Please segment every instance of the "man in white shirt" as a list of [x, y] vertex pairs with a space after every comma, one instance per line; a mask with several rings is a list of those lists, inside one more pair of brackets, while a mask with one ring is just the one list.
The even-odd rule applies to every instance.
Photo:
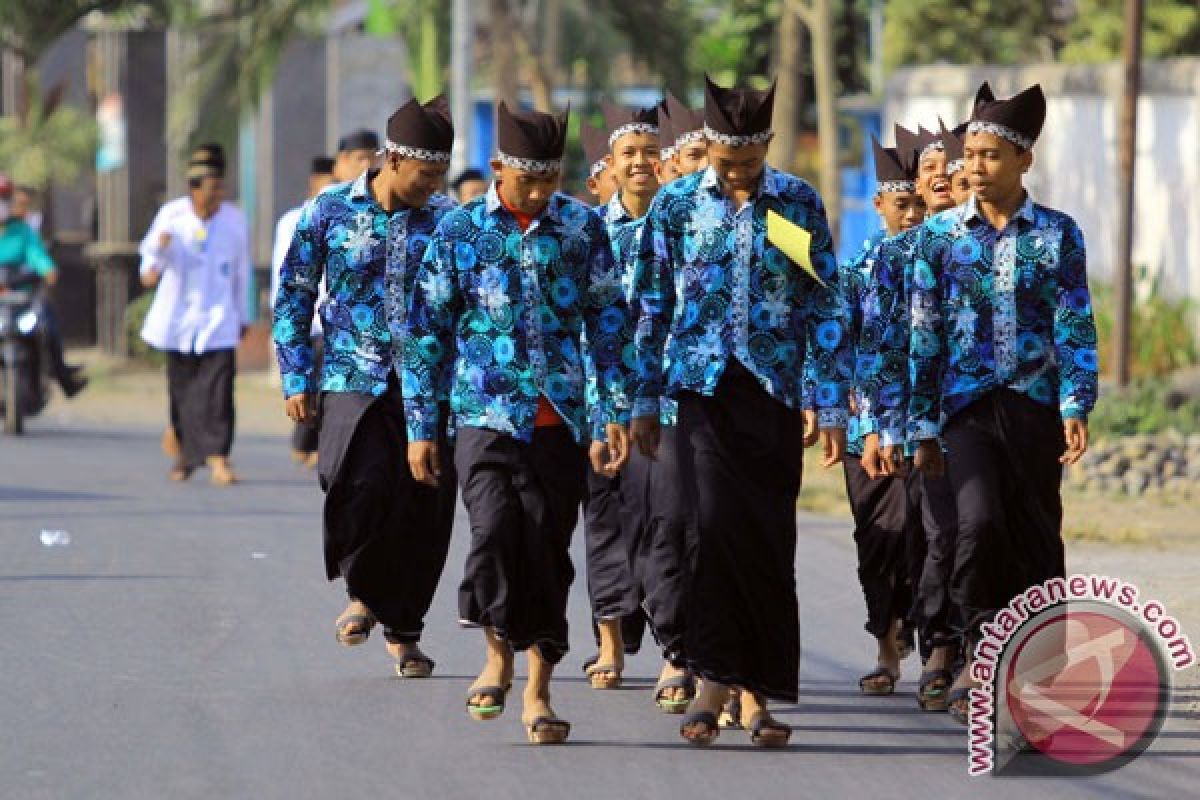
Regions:
[[[304, 208], [303, 204], [284, 213], [277, 222], [272, 253], [272, 280], [270, 294], [270, 304], [273, 310], [279, 287], [281, 268], [293, 238]], [[291, 447], [293, 460], [314, 470], [317, 465], [318, 439], [316, 425], [308, 422], [296, 422], [294, 428]], [[334, 182], [334, 159], [324, 156], [313, 158], [309, 179], [307, 199], [311, 199]], [[313, 318], [312, 339], [314, 350], [314, 368], [319, 374], [321, 361], [322, 333], [319, 314]], [[317, 308], [325, 301], [323, 289], [318, 299]]]
[[224, 200], [225, 157], [220, 145], [205, 145], [192, 154], [188, 170], [189, 195], [170, 201], [160, 209], [140, 246], [142, 285], [157, 289], [140, 335], [149, 345], [166, 353], [171, 424], [179, 443], [179, 452], [169, 476], [174, 480], [186, 480], [197, 467], [209, 465], [214, 485], [229, 485], [237, 481], [228, 461], [234, 433], [234, 402], [235, 350], [245, 328], [245, 303], [251, 268], [246, 221], [241, 211]]

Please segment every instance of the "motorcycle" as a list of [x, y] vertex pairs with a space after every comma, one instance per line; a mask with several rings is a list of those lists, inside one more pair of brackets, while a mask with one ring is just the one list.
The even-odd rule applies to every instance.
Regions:
[[23, 434], [25, 418], [38, 414], [44, 408], [49, 398], [48, 384], [41, 365], [41, 351], [40, 318], [36, 301], [36, 292], [41, 280], [39, 276], [12, 266], [0, 266], [0, 384], [0, 406], [3, 410], [4, 430], [6, 434]]

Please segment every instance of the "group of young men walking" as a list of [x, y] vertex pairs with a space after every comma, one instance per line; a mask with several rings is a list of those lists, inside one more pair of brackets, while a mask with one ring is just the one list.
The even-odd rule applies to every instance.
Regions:
[[[562, 743], [571, 727], [551, 705], [551, 676], [567, 651], [567, 597], [575, 574], [568, 548], [582, 510], [597, 652], [584, 666], [592, 688], [614, 688], [648, 628], [664, 657], [653, 700], [666, 713], [685, 713], [679, 733], [695, 745], [713, 742], [723, 727], [743, 727], [758, 746], [785, 746], [792, 730], [769, 713], [767, 701], [797, 701], [800, 648], [796, 582], [797, 502], [804, 449], [820, 440], [824, 467], [844, 462], [869, 632], [878, 642], [878, 664], [859, 683], [865, 694], [893, 693], [906, 650], [922, 653], [919, 705], [965, 717], [971, 647], [981, 624], [1024, 586], [1062, 573], [1060, 470], [1087, 449], [1086, 417], [1096, 398], [1095, 343], [1081, 234], [1069, 216], [1033, 203], [1021, 185], [1046, 109], [1038, 86], [1000, 101], [983, 85], [968, 123], [938, 132], [897, 130], [894, 148], [875, 147], [881, 231], [839, 269], [820, 197], [807, 182], [766, 165], [774, 92], [720, 87], [706, 78], [703, 110], [691, 110], [671, 95], [655, 108], [604, 107], [605, 128], [582, 128], [593, 208], [560, 192], [568, 116], [498, 107], [494, 180], [484, 195], [459, 206], [438, 193], [449, 164], [454, 131], [445, 99], [406, 103], [390, 117], [378, 165], [322, 190], [304, 205], [282, 263], [273, 324], [289, 417], [319, 428], [318, 473], [323, 491], [326, 575], [344, 578], [350, 604], [336, 622], [339, 642], [358, 645], [380, 624], [401, 677], [427, 677], [435, 664], [419, 647], [423, 624], [447, 558], [457, 489], [470, 519], [470, 543], [459, 591], [459, 620], [484, 632], [484, 664], [465, 701], [472, 718], [489, 721], [505, 713], [519, 651], [529, 658], [520, 716], [532, 743]], [[773, 231], [775, 215], [810, 235], [806, 266], [786, 256]], [[313, 314], [320, 320], [324, 362], [315, 368]]]

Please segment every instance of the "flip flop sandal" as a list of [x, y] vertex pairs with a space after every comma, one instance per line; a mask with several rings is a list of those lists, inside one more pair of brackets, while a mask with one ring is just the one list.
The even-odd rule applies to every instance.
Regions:
[[947, 708], [947, 693], [953, 681], [953, 674], [948, 669], [935, 669], [922, 672], [920, 676], [917, 697], [917, 704], [922, 710], [932, 712], [944, 712]]
[[[966, 687], [959, 687], [961, 688], [952, 689], [947, 696], [947, 711], [953, 720], [963, 725], [968, 725], [969, 721], [970, 688]], [[961, 703], [965, 704], [960, 706]]]
[[422, 654], [408, 656], [401, 661], [397, 660], [394, 665], [396, 675], [401, 678], [423, 679], [431, 677], [436, 664], [432, 659]]
[[525, 725], [528, 738], [530, 743], [538, 745], [551, 745], [565, 743], [569, 735], [571, 728], [570, 722], [555, 717], [542, 716]]
[[[719, 737], [720, 731], [717, 715], [708, 711], [687, 713], [680, 725], [680, 734], [683, 739], [691, 744], [698, 746], [709, 746]], [[688, 729], [698, 725], [703, 725], [705, 729], [701, 735], [688, 735]]]
[[[694, 675], [688, 673], [660, 680], [655, 687], [655, 702], [661, 711], [670, 714], [680, 714], [685, 712], [687, 707], [695, 696], [696, 690]], [[664, 697], [664, 692], [673, 689], [681, 689], [685, 691], [685, 697], [681, 699]]]
[[365, 643], [376, 623], [375, 617], [369, 614], [346, 614], [335, 620], [335, 636], [338, 642], [344, 646], [356, 646]]
[[741, 693], [739, 690], [734, 690], [730, 698], [723, 707], [719, 717], [719, 724], [722, 729], [742, 729], [741, 718], [741, 703], [740, 699]]
[[[756, 746], [767, 748], [784, 748], [789, 744], [792, 730], [790, 726], [772, 719], [766, 711], [758, 711], [751, 719], [749, 728], [751, 742]], [[769, 735], [780, 733], [784, 735]]]
[[[894, 693], [895, 685], [899, 678], [898, 674], [893, 673], [882, 665], [861, 678], [859, 682], [860, 688], [864, 695], [873, 696], [887, 696]], [[868, 682], [879, 678], [888, 678], [886, 686], [869, 685]]]
[[[504, 712], [507, 689], [497, 686], [483, 686], [470, 689], [466, 701], [466, 708], [469, 715], [477, 721], [487, 721], [497, 718]], [[472, 699], [477, 696], [491, 698], [492, 702], [487, 705], [472, 703]]]
[[[606, 664], [592, 663], [585, 668], [585, 673], [588, 677], [592, 688], [599, 690], [619, 689], [622, 681], [622, 669], [614, 664]], [[603, 673], [610, 673], [607, 677]]]

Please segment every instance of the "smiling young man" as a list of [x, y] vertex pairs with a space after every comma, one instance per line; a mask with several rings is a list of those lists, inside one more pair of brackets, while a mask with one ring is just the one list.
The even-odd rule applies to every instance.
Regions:
[[[550, 744], [565, 742], [571, 728], [550, 706], [551, 673], [567, 650], [567, 598], [574, 573], [568, 548], [585, 490], [588, 439], [593, 470], [611, 477], [626, 460], [628, 407], [619, 362], [628, 343], [628, 315], [609, 239], [600, 218], [587, 206], [558, 192], [568, 116], [510, 110], [501, 102], [497, 114], [497, 155], [491, 166], [496, 179], [488, 194], [445, 216], [432, 238], [418, 275], [408, 313], [404, 377], [410, 464], [417, 479], [436, 484], [448, 480], [443, 451], [435, 442], [442, 398], [449, 398], [457, 434], [454, 457], [472, 532], [458, 604], [462, 623], [485, 629], [486, 663], [468, 693], [467, 711], [477, 721], [501, 715], [514, 673], [514, 651], [527, 651], [529, 668], [522, 719], [531, 743]], [[595, 403], [586, 402], [583, 353], [586, 348], [599, 374], [614, 376], [598, 382]]]
[[[334, 624], [337, 640], [347, 647], [365, 642], [376, 622], [380, 623], [398, 676], [409, 678], [429, 677], [435, 664], [419, 648], [423, 622], [444, 566], [453, 518], [454, 488], [452, 480], [434, 490], [415, 481], [407, 466], [403, 401], [396, 368], [403, 344], [402, 315], [418, 261], [437, 222], [454, 206], [451, 200], [435, 193], [449, 167], [453, 128], [444, 96], [423, 105], [412, 99], [389, 118], [382, 168], [365, 170], [352, 181], [329, 186], [306, 204], [281, 270], [273, 330], [283, 381], [286, 414], [296, 423], [319, 423], [318, 475], [324, 494], [324, 550], [327, 579], [344, 578], [350, 603]], [[311, 329], [314, 309], [323, 280], [328, 295], [319, 308], [324, 342], [324, 359], [319, 376], [314, 368]]]
[[[1033, 161], [1032, 149], [1045, 120], [1046, 102], [1038, 85], [1005, 100], [997, 100], [986, 82], [978, 92], [964, 142], [964, 161], [973, 195], [964, 205], [931, 218], [924, 226], [915, 250], [910, 351], [912, 384], [908, 407], [908, 437], [919, 444], [914, 463], [930, 476], [946, 471], [939, 436], [953, 459], [948, 476], [956, 501], [958, 525], [953, 581], [965, 615], [968, 655], [980, 637], [980, 626], [1025, 588], [1064, 573], [1061, 490], [1062, 466], [1076, 463], [1088, 447], [1087, 419], [1098, 394], [1095, 328], [1087, 282], [1085, 246], [1078, 225], [1066, 214], [1034, 203], [1022, 183]], [[949, 696], [953, 716], [966, 722], [969, 688], [979, 684], [969, 660]]]
[[[599, 653], [584, 666], [593, 689], [611, 689], [620, 686], [625, 656], [639, 651], [645, 618], [640, 607], [640, 594], [634, 578], [632, 564], [632, 531], [640, 513], [640, 504], [630, 505], [640, 482], [625, 486], [627, 474], [610, 477], [589, 470], [585, 522], [589, 597], [599, 636]], [[656, 167], [660, 157], [658, 116], [655, 108], [625, 108], [605, 101], [601, 104], [608, 133], [606, 162], [618, 190], [599, 211], [612, 244], [614, 260], [624, 291], [628, 288], [636, 245], [646, 213], [659, 186]], [[612, 375], [599, 374], [588, 364], [588, 401], [595, 403], [598, 381], [612, 381]], [[612, 370], [624, 368], [614, 363]], [[635, 478], [645, 474], [641, 469]]]
[[664, 187], [651, 206], [639, 250], [631, 305], [638, 314], [637, 359], [641, 374], [635, 402], [634, 437], [644, 456], [657, 453], [661, 396], [679, 401], [679, 468], [696, 516], [696, 553], [688, 589], [684, 660], [705, 681], [679, 731], [692, 744], [710, 744], [719, 734], [717, 714], [734, 685], [750, 692], [742, 704], [742, 723], [758, 746], [786, 746], [792, 730], [767, 713], [766, 698], [796, 702], [799, 664], [798, 613], [795, 582], [796, 500], [799, 491], [804, 432], [802, 393], [806, 339], [813, 337], [817, 402], [828, 467], [840, 461], [845, 450], [846, 380], [838, 368], [849, 360], [843, 309], [836, 290], [817, 283], [772, 245], [766, 237], [766, 214], [771, 210], [812, 233], [811, 260], [827, 284], [837, 280], [825, 211], [815, 191], [804, 181], [766, 166], [774, 90], [723, 89], [706, 78], [705, 126], [710, 167]]
[[585, 180], [585, 186], [594, 201], [594, 206], [599, 209], [604, 208], [618, 190], [609, 159], [608, 135], [604, 129], [591, 125], [586, 120], [581, 122], [580, 137], [588, 167], [588, 174]]

